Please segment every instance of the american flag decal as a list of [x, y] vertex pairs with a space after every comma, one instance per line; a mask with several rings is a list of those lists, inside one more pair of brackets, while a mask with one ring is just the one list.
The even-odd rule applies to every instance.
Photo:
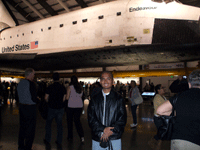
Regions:
[[39, 48], [38, 47], [38, 41], [33, 41], [35, 42], [31, 42], [31, 49]]

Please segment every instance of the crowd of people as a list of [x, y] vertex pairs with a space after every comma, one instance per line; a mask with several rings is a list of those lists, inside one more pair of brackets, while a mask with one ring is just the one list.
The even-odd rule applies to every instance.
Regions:
[[[11, 99], [16, 99], [19, 103], [19, 117], [20, 125], [18, 143], [18, 150], [31, 150], [34, 139], [36, 126], [36, 104], [39, 104], [42, 100], [46, 102], [48, 106], [45, 130], [44, 141], [45, 145], [50, 147], [51, 139], [51, 125], [54, 118], [57, 124], [57, 138], [56, 143], [58, 148], [62, 149], [62, 144], [63, 132], [62, 121], [64, 113], [66, 112], [68, 129], [68, 135], [67, 139], [72, 142], [73, 138], [73, 121], [75, 124], [76, 130], [79, 136], [81, 143], [84, 143], [84, 131], [80, 119], [83, 109], [84, 99], [89, 95], [85, 94], [86, 89], [82, 82], [79, 82], [77, 76], [72, 76], [70, 82], [67, 82], [67, 86], [60, 83], [59, 73], [53, 73], [53, 81], [48, 87], [44, 81], [37, 84], [34, 81], [35, 71], [31, 68], [27, 68], [25, 71], [25, 79], [21, 80], [18, 85], [13, 82], [10, 86], [10, 91], [16, 91], [9, 94], [7, 94], [6, 87], [10, 85], [5, 83], [0, 84], [0, 98], [5, 103], [7, 103], [8, 96]], [[113, 86], [114, 80], [111, 72], [103, 71], [100, 77], [100, 82], [96, 82], [91, 86], [89, 94], [90, 101], [87, 111], [88, 122], [92, 135], [92, 150], [100, 150], [105, 148], [114, 149], [121, 149], [121, 139], [127, 120], [127, 115], [125, 107], [126, 102], [124, 99], [127, 95], [124, 85], [118, 81], [115, 87]], [[153, 83], [145, 87], [146, 90], [151, 91], [155, 90], [156, 94], [153, 100], [154, 112], [154, 120], [158, 119], [160, 115], [170, 115], [173, 107], [176, 107], [176, 113], [177, 117], [172, 136], [171, 147], [172, 150], [178, 149], [182, 150], [183, 147], [187, 149], [200, 149], [199, 136], [200, 138], [200, 119], [198, 114], [199, 110], [200, 102], [198, 101], [200, 97], [199, 93], [200, 83], [200, 70], [195, 70], [190, 74], [188, 83], [186, 79], [181, 76], [171, 84], [169, 88], [171, 92], [178, 95], [177, 105], [173, 106], [172, 101], [173, 97], [168, 100], [165, 96], [165, 87], [161, 84], [153, 85]], [[128, 97], [131, 104], [131, 109], [133, 120], [133, 124], [130, 124], [131, 129], [137, 127], [137, 117], [136, 112], [138, 104], [134, 101], [139, 97], [140, 91], [133, 79], [128, 87]], [[156, 149], [159, 145], [162, 142], [156, 134], [148, 143], [152, 149]]]
[[[13, 103], [14, 98], [15, 100], [16, 94], [15, 96], [16, 92], [17, 83], [13, 81], [11, 83], [4, 81], [1, 83], [0, 84], [0, 88], [1, 94], [0, 92], [1, 96], [1, 101], [3, 104], [7, 104], [9, 98], [11, 101], [9, 102]], [[16, 101], [18, 100], [17, 98]]]
[[[199, 150], [200, 148], [200, 118], [199, 113], [200, 115], [200, 108], [199, 110], [200, 104], [200, 70], [195, 70], [189, 75], [188, 82], [187, 80], [180, 77], [174, 84], [178, 89], [174, 91], [178, 94], [174, 96], [176, 97], [172, 97], [167, 100], [163, 103], [157, 108], [156, 113], [159, 115], [169, 115], [172, 113], [172, 109], [175, 108], [176, 112], [176, 120], [174, 125], [173, 128], [171, 140], [171, 150], [178, 150], [176, 149], [184, 150], [188, 150], [190, 149], [195, 150]], [[174, 99], [175, 98], [177, 99], [176, 103], [173, 103]]]
[[[113, 75], [109, 72], [102, 72], [100, 79], [100, 84], [94, 87], [91, 98], [91, 101], [88, 107], [88, 123], [91, 128], [93, 137], [93, 149], [97, 150], [99, 147], [100, 141], [107, 143], [109, 146], [120, 148], [121, 146], [121, 138], [126, 122], [127, 117], [126, 113], [125, 104], [122, 96], [112, 89], [113, 83]], [[57, 138], [56, 143], [58, 148], [62, 149], [62, 136], [63, 138], [62, 120], [65, 109], [67, 114], [68, 134], [68, 140], [73, 140], [73, 121], [74, 121], [76, 129], [80, 138], [80, 142], [84, 143], [84, 133], [80, 118], [82, 112], [83, 104], [83, 89], [82, 85], [78, 82], [78, 78], [76, 76], [72, 76], [69, 85], [66, 89], [59, 81], [59, 73], [53, 73], [53, 83], [47, 87], [45, 92], [44, 99], [48, 105], [48, 114], [46, 120], [46, 125], [45, 127], [46, 131], [44, 139], [45, 144], [50, 147], [51, 139], [51, 124], [53, 119], [55, 118], [57, 125]], [[31, 68], [27, 68], [25, 71], [25, 79], [20, 81], [17, 87], [17, 91], [19, 99], [19, 111], [20, 125], [18, 143], [18, 150], [31, 150], [35, 135], [36, 123], [36, 104], [42, 100], [37, 93], [37, 87], [34, 81], [35, 71]], [[113, 107], [113, 113], [110, 115], [107, 111], [109, 106]], [[100, 112], [104, 112], [104, 116], [97, 116]], [[120, 106], [120, 112], [117, 111]], [[104, 107], [100, 106], [104, 105]]]

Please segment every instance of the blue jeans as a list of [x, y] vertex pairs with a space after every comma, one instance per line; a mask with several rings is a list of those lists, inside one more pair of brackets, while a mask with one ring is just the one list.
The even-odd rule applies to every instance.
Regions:
[[136, 113], [137, 107], [139, 105], [134, 105], [132, 106], [131, 107], [132, 115], [133, 119], [133, 123], [136, 124], [137, 124], [137, 117]]
[[60, 109], [54, 109], [48, 108], [48, 114], [46, 122], [46, 132], [45, 137], [46, 141], [50, 143], [51, 139], [51, 125], [54, 118], [55, 118], [57, 125], [57, 141], [60, 145], [62, 143], [63, 133], [62, 120], [64, 113], [64, 108]]
[[[121, 150], [121, 139], [116, 139], [118, 140], [111, 140], [112, 145], [113, 149], [114, 150]], [[99, 142], [92, 140], [92, 150], [108, 150], [108, 148], [103, 148], [101, 147]]]

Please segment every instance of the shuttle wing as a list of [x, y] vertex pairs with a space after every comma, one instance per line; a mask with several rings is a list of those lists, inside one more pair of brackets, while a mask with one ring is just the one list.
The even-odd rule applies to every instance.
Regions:
[[[7, 68], [24, 69], [28, 67], [31, 67], [38, 71], [61, 70], [70, 70], [70, 69], [102, 67], [115, 66], [139, 65], [150, 64], [166, 63], [177, 62], [182, 62], [189, 61], [200, 60], [200, 55], [199, 51], [200, 47], [200, 43], [195, 44], [175, 45], [158, 44], [156, 45], [147, 45], [127, 46], [111, 47], [107, 47], [95, 49], [76, 51], [66, 52], [54, 53], [39, 55], [34, 54], [30, 55], [31, 54], [18, 55], [18, 57], [10, 55], [5, 55], [1, 54], [0, 58], [3, 58], [5, 56], [10, 59], [0, 59], [0, 68]], [[31, 59], [24, 59], [26, 56]]]
[[13, 61], [18, 60], [32, 60], [36, 57], [37, 53], [24, 53], [20, 54], [20, 53], [15, 54], [11, 53], [2, 53], [4, 54], [0, 54], [0, 60], [9, 60]]

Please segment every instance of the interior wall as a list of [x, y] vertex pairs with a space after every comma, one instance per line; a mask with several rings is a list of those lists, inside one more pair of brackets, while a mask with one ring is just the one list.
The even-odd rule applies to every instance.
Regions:
[[155, 87], [157, 84], [162, 84], [165, 88], [166, 95], [165, 93], [165, 95], [170, 97], [171, 96], [173, 95], [169, 89], [169, 87], [173, 81], [177, 79], [177, 77], [173, 76], [174, 77], [167, 76], [165, 77], [143, 77], [142, 80], [143, 86], [142, 84], [142, 89], [145, 87], [146, 81], [150, 81], [150, 84], [152, 81]]
[[6, 77], [1, 77], [1, 82], [5, 81], [6, 82], [10, 82], [8, 83], [14, 82], [19, 83], [21, 79], [20, 78], [16, 78]]
[[[118, 79], [120, 82], [120, 83], [125, 84], [127, 84], [127, 81], [129, 83], [132, 81], [130, 80], [135, 80], [138, 85], [139, 83], [139, 77], [135, 78], [131, 77], [126, 77], [128, 78], [114, 78], [114, 84], [118, 83], [117, 82]], [[100, 79], [97, 77], [93, 77], [83, 78], [79, 77], [78, 80], [79, 81], [83, 81], [81, 82], [92, 84], [96, 82], [97, 80], [99, 83]], [[61, 80], [64, 80], [64, 83], [66, 81], [70, 82], [70, 78], [65, 78]]]
[[190, 62], [187, 62], [187, 67], [197, 67], [199, 62], [200, 61], [194, 61]]

